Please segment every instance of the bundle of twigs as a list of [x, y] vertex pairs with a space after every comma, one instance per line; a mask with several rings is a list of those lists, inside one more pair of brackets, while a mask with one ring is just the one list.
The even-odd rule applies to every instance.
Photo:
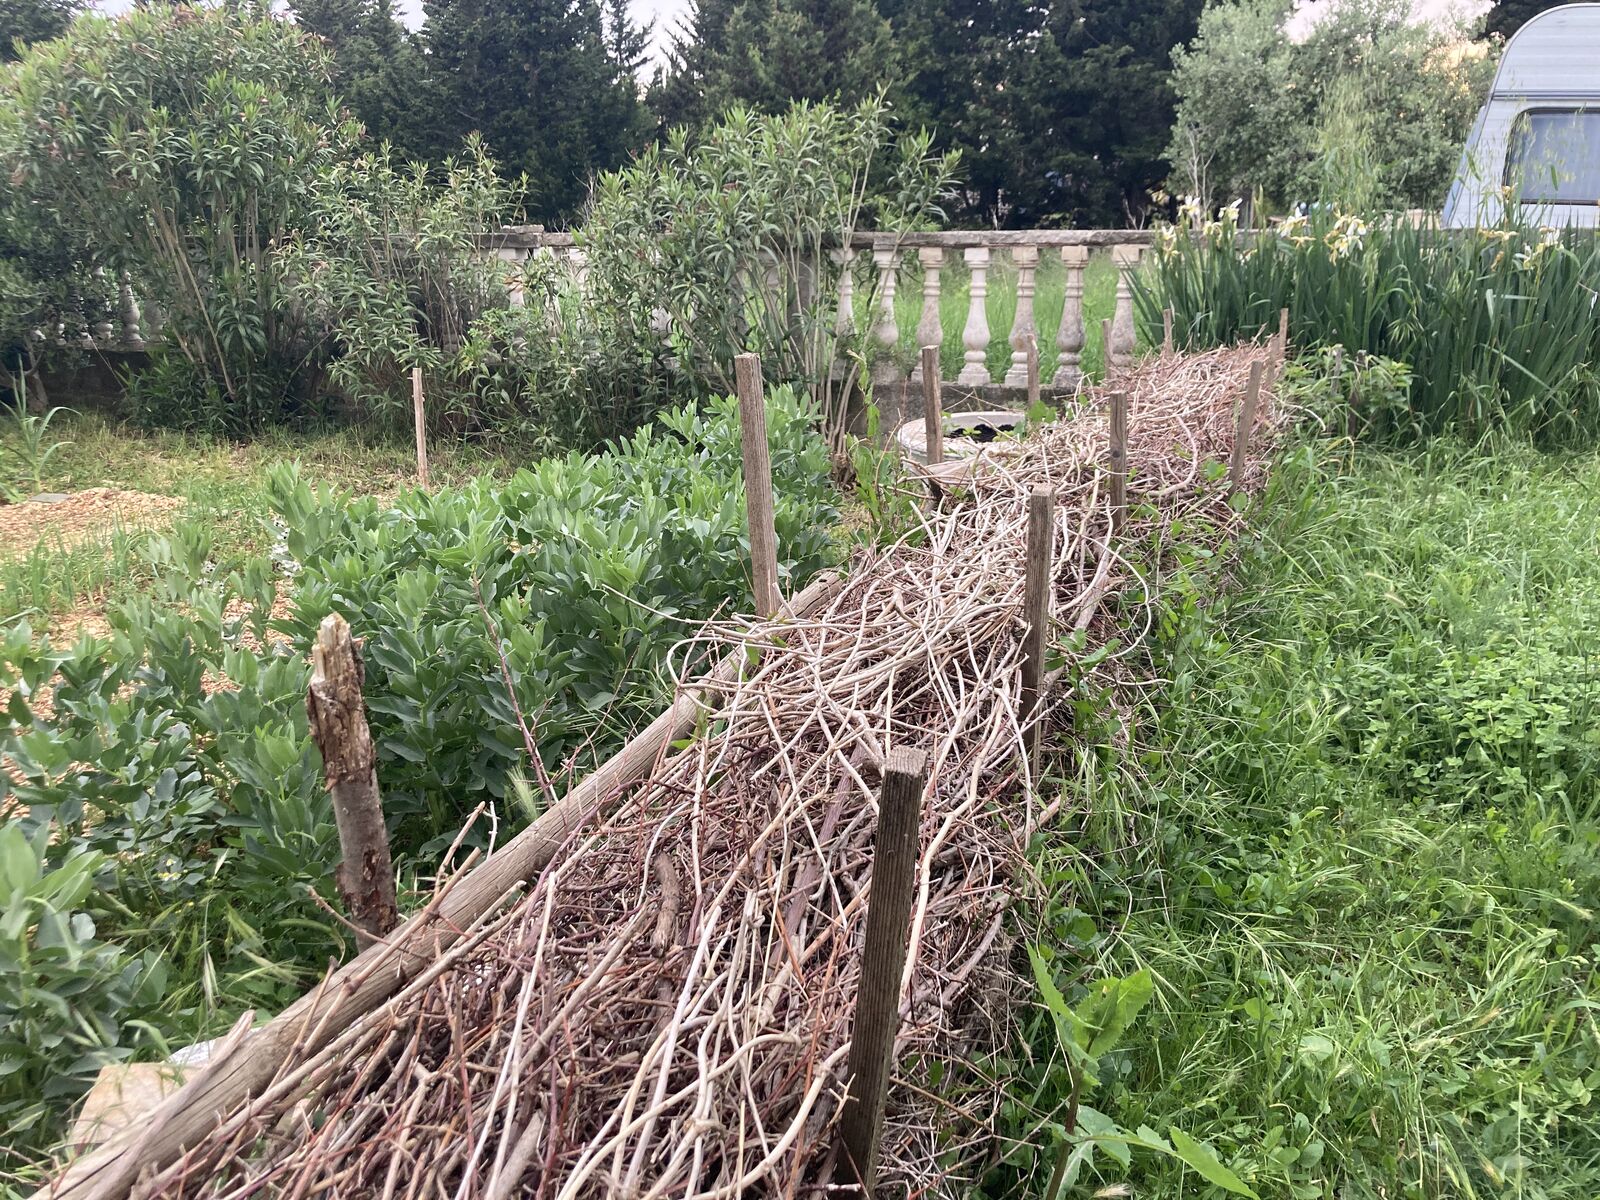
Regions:
[[[604, 823], [586, 830], [541, 875], [483, 919], [391, 1000], [279, 1075], [268, 1091], [220, 1120], [213, 1134], [134, 1190], [150, 1195], [448, 1197], [735, 1197], [751, 1192], [791, 1194], [829, 1183], [861, 950], [881, 763], [893, 745], [925, 748], [930, 765], [896, 1061], [954, 1064], [989, 1039], [1010, 995], [1006, 926], [1022, 846], [1055, 806], [1029, 779], [1019, 689], [1026, 495], [1040, 483], [1057, 489], [1053, 606], [1057, 628], [1083, 628], [1128, 571], [1111, 539], [1105, 479], [1106, 418], [1092, 395], [1079, 413], [1015, 443], [991, 446], [960, 488], [948, 488], [910, 536], [860, 562], [829, 608], [811, 619], [729, 623], [702, 634], [749, 663], [719, 688], [694, 737], [665, 756]], [[1152, 361], [1116, 383], [1130, 394], [1131, 517], [1123, 535], [1203, 509], [1222, 527], [1234, 513], [1208, 465], [1227, 462], [1249, 365], [1269, 353], [1254, 347]], [[882, 1178], [913, 1190], [942, 1189], [983, 1156], [993, 1089], [964, 1088], [963, 1108], [904, 1079], [893, 1086]], [[1265, 396], [1259, 426], [1278, 419]]]

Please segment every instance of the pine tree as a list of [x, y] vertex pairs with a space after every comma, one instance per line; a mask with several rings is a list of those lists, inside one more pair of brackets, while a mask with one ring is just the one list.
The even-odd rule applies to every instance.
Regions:
[[609, 27], [599, 0], [425, 0], [426, 23], [423, 30], [432, 82], [430, 96], [437, 124], [433, 153], [437, 158], [451, 152], [469, 132], [480, 132], [504, 171], [527, 174], [529, 216], [548, 222], [565, 222], [579, 215], [592, 173], [620, 165], [642, 141], [649, 128], [633, 69], [643, 49], [642, 33], [625, 20], [625, 10], [613, 2]]
[[0, 62], [14, 61], [19, 55], [17, 48], [19, 43], [24, 46], [58, 37], [64, 32], [73, 19], [85, 6], [78, 0], [0, 0]]
[[436, 139], [430, 131], [429, 105], [425, 101], [423, 56], [416, 42], [393, 14], [392, 0], [295, 0], [293, 11], [297, 23], [324, 38], [333, 52], [336, 65], [334, 87], [374, 140], [390, 142], [404, 157], [423, 157]]
[[1487, 12], [1485, 34], [1507, 39], [1517, 32], [1528, 20], [1542, 12], [1569, 2], [1569, 0], [1497, 0], [1491, 3]]
[[765, 112], [779, 111], [797, 100], [834, 100], [848, 105], [871, 96], [895, 79], [897, 59], [889, 23], [871, 0], [697, 0], [682, 35], [675, 40], [666, 70], [659, 75], [650, 100], [663, 126], [686, 125], [698, 129], [718, 119], [729, 106], [740, 104]]

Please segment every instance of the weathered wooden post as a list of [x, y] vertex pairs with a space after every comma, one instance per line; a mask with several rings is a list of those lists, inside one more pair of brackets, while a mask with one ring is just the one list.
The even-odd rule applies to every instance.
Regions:
[[418, 480], [420, 486], [425, 489], [429, 487], [429, 471], [426, 441], [426, 431], [422, 368], [413, 366], [411, 374]]
[[757, 615], [770, 618], [779, 611], [781, 600], [779, 590], [770, 460], [765, 418], [764, 388], [759, 356], [745, 352], [735, 357], [736, 384], [740, 410], [741, 442], [754, 597]]
[[1108, 448], [1111, 513], [1112, 533], [1120, 533], [1125, 519], [1126, 507], [1128, 416], [1126, 391], [1119, 389], [1112, 392], [1109, 398], [1110, 410]]
[[1174, 351], [1174, 310], [1170, 307], [1163, 309], [1163, 345], [1162, 350], [1163, 356], [1170, 356]]
[[1021, 684], [1021, 719], [1027, 729], [1027, 751], [1031, 777], [1036, 780], [1042, 729], [1039, 719], [1042, 696], [1050, 609], [1053, 544], [1053, 522], [1056, 494], [1055, 489], [1039, 486], [1029, 496], [1025, 573], [1024, 612], [1025, 627]]
[[924, 422], [926, 457], [928, 465], [937, 465], [943, 461], [942, 438], [942, 414], [940, 360], [940, 349], [936, 344], [922, 347], [920, 358], [924, 405]]
[[1026, 370], [1027, 411], [1031, 413], [1039, 406], [1041, 398], [1041, 384], [1038, 340], [1036, 334], [1030, 334], [1027, 345]]
[[1263, 379], [1263, 366], [1260, 361], [1252, 362], [1246, 392], [1239, 414], [1229, 472], [1229, 495], [1235, 493], [1242, 484], [1250, 439], [1253, 432], [1257, 407]]
[[927, 783], [927, 759], [924, 751], [897, 745], [887, 755], [875, 839], [860, 981], [851, 1035], [846, 1094], [840, 1117], [840, 1134], [844, 1149], [839, 1175], [859, 1184], [863, 1197], [871, 1198], [875, 1187], [886, 1094], [892, 1068], [894, 1040], [899, 1021], [900, 997], [918, 858], [921, 802]]
[[358, 947], [363, 949], [384, 937], [398, 925], [395, 880], [377, 780], [375, 750], [365, 713], [362, 691], [365, 673], [359, 647], [343, 617], [334, 612], [323, 619], [312, 652], [313, 670], [306, 701], [310, 731], [323, 759], [325, 785], [330, 794], [340, 841], [341, 861], [335, 876], [347, 914], [358, 930]]

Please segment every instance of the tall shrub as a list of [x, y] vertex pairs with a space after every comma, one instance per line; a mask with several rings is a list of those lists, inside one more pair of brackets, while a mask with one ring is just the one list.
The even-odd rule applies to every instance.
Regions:
[[330, 109], [328, 55], [317, 39], [259, 9], [226, 5], [219, 8], [144, 6], [118, 18], [84, 17], [61, 40], [40, 44], [0, 80], [0, 168], [38, 214], [68, 229], [80, 229], [110, 269], [131, 271], [141, 295], [164, 315], [164, 343], [192, 369], [202, 399], [207, 389], [241, 421], [279, 410], [288, 382], [307, 360], [307, 333], [293, 310], [283, 306], [269, 259], [274, 246], [303, 221], [311, 179], [353, 152], [357, 129]]
[[1137, 295], [1142, 322], [1159, 331], [1163, 307], [1173, 308], [1178, 340], [1192, 345], [1213, 345], [1274, 330], [1280, 308], [1289, 308], [1291, 336], [1298, 347], [1342, 345], [1348, 351], [1399, 360], [1412, 368], [1409, 403], [1373, 431], [1391, 438], [1424, 437], [1450, 430], [1473, 437], [1493, 427], [1523, 430], [1549, 442], [1600, 436], [1600, 292], [1600, 243], [1589, 233], [1507, 227], [1489, 230], [1439, 231], [1389, 219], [1330, 213], [1284, 221], [1275, 231], [1241, 239], [1233, 208], [1191, 234], [1169, 228]]

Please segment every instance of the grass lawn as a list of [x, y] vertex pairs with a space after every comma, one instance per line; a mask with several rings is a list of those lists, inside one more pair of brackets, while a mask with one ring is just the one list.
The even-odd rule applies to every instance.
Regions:
[[[1127, 1129], [1176, 1127], [1208, 1142], [1263, 1198], [1592, 1197], [1600, 1194], [1600, 981], [1595, 960], [1600, 873], [1600, 457], [1544, 458], [1514, 447], [1469, 452], [1442, 447], [1404, 456], [1305, 449], [1284, 469], [1219, 597], [1217, 570], [1200, 560], [1168, 572], [1148, 676], [1162, 682], [1103, 706], [1086, 696], [1065, 785], [1081, 793], [1080, 814], [1046, 837], [1038, 863], [1049, 898], [1032, 933], [1064, 985], [1149, 969], [1156, 994], [1083, 1101]], [[1028, 1019], [1017, 1063], [1034, 1090], [1020, 1094], [1011, 1135], [1040, 1149], [1059, 1139], [1068, 1086], [1045, 1016]], [[1170, 1159], [1135, 1155], [1128, 1171], [1102, 1150], [1062, 1195], [1222, 1195]], [[1055, 1153], [1021, 1148], [1014, 1155], [1038, 1194]]]

